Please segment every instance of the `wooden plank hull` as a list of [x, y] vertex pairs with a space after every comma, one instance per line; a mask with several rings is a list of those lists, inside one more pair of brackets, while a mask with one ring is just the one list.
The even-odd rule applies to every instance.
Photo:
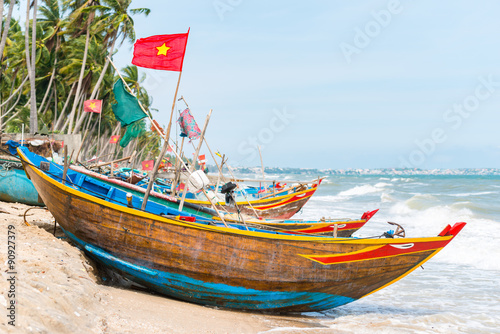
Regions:
[[145, 212], [107, 201], [103, 191], [99, 197], [79, 190], [77, 184], [84, 184], [85, 179], [78, 181], [78, 175], [69, 175], [67, 180], [73, 180], [74, 184], [64, 185], [31, 165], [25, 163], [25, 168], [47, 206], [67, 235], [91, 257], [128, 278], [166, 295], [201, 304], [237, 309], [282, 312], [318, 311], [346, 304], [376, 291], [400, 279], [418, 267], [447, 245], [465, 224], [461, 223], [445, 230], [441, 236], [428, 238], [373, 239], [336, 238], [315, 236], [304, 236], [243, 230], [188, 222]]
[[44, 206], [44, 203], [39, 198], [38, 193], [32, 183], [28, 178], [25, 173], [20, 162], [19, 161], [2, 159], [0, 162], [0, 201], [21, 203], [29, 205]]

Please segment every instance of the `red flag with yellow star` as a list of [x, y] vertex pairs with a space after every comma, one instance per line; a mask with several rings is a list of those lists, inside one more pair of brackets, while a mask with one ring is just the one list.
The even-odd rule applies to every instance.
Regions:
[[148, 161], [144, 161], [140, 164], [142, 165], [142, 170], [145, 171], [149, 171], [153, 170], [154, 164], [154, 160], [146, 160]]
[[119, 135], [113, 135], [115, 136], [111, 136], [109, 143], [114, 144], [115, 144], [119, 141], [120, 137]]
[[162, 70], [177, 71], [182, 71], [183, 62], [189, 31], [187, 33], [163, 35], [157, 35], [137, 40], [134, 45], [134, 54], [132, 64], [142, 67]]
[[86, 112], [101, 113], [102, 105], [102, 100], [87, 100], [85, 101], [84, 102], [84, 111]]

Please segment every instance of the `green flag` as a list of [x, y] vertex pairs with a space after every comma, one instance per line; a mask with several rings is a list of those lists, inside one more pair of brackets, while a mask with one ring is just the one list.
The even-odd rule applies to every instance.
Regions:
[[112, 109], [114, 113], [116, 118], [120, 121], [122, 127], [124, 127], [143, 118], [147, 116], [142, 110], [138, 102], [137, 98], [128, 92], [125, 87], [122, 80], [118, 79], [114, 85], [113, 90], [117, 103], [112, 105]]
[[135, 121], [135, 122], [128, 125], [125, 133], [122, 137], [119, 143], [121, 147], [126, 147], [133, 138], [136, 138], [140, 136], [145, 130], [145, 126], [144, 121], [138, 120], [140, 121]]

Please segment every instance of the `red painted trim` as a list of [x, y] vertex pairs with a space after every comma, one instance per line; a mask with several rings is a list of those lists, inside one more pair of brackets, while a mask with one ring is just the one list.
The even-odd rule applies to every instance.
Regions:
[[[421, 252], [440, 249], [448, 244], [451, 239], [448, 240], [402, 244], [400, 243], [389, 244], [373, 247], [368, 247], [364, 250], [343, 254], [336, 254], [320, 256], [305, 256], [310, 259], [326, 265], [369, 260], [388, 257]], [[408, 248], [396, 248], [400, 245], [412, 245]]]

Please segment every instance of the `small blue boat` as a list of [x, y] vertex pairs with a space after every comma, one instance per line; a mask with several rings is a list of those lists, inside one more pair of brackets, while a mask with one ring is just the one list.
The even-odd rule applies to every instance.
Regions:
[[21, 162], [13, 159], [0, 159], [0, 201], [9, 202], [16, 202], [30, 205], [45, 206], [31, 180], [27, 176], [24, 170]]

